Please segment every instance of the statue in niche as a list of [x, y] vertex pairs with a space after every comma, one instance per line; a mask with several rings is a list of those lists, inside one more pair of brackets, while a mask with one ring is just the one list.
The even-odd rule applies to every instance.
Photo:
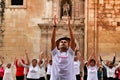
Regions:
[[69, 13], [70, 10], [70, 6], [67, 1], [65, 2], [67, 3], [63, 4], [63, 16], [70, 16]]

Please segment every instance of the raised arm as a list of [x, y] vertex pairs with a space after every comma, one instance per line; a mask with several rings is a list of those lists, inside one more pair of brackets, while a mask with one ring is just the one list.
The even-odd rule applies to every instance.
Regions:
[[85, 60], [83, 59], [79, 50], [76, 51], [77, 57], [78, 57], [80, 61], [81, 61]]
[[52, 33], [51, 40], [51, 50], [53, 50], [56, 46], [55, 38], [56, 36], [56, 14], [54, 17], [54, 24]]
[[74, 37], [70, 23], [70, 17], [68, 17], [68, 22], [67, 22], [70, 35], [70, 40], [71, 38], [70, 43], [70, 47], [73, 49], [71, 50], [75, 50], [75, 41]]
[[30, 65], [30, 61], [28, 56], [28, 52], [29, 51], [25, 50], [26, 60], [27, 58], [27, 64]]
[[94, 58], [93, 57], [94, 53], [90, 54], [90, 55], [88, 59], [88, 62], [87, 62], [86, 66], [89, 66], [90, 60]]
[[95, 53], [94, 55], [96, 62], [96, 64], [99, 68], [99, 62], [98, 57]]
[[1, 63], [3, 66], [3, 61], [4, 57], [0, 56]]
[[112, 63], [113, 65], [115, 63], [116, 59], [116, 53], [115, 53]]
[[103, 61], [102, 57], [101, 56], [99, 57], [102, 64], [106, 69], [107, 67]]
[[120, 60], [117, 66], [115, 66], [116, 70], [119, 66], [120, 68]]
[[40, 52], [39, 56], [39, 60], [38, 65], [41, 66], [39, 65], [43, 64], [43, 60], [41, 59], [44, 59], [43, 53], [44, 54], [43, 52]]

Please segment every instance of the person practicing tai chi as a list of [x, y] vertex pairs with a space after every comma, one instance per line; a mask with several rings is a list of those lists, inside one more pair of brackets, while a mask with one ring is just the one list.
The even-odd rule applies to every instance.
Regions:
[[52, 69], [51, 76], [50, 80], [76, 80], [76, 78], [74, 72], [74, 55], [75, 51], [74, 53], [75, 47], [75, 42], [72, 30], [70, 24], [70, 18], [68, 18], [68, 23], [67, 21], [68, 27], [68, 29], [70, 33], [70, 38], [66, 37], [63, 37], [59, 39], [56, 41], [55, 42], [56, 30], [56, 26], [57, 28], [56, 23], [56, 15], [54, 18], [54, 22], [55, 26], [54, 24], [52, 35], [51, 42], [52, 58], [53, 63], [52, 65]]
[[[120, 68], [120, 60], [118, 64], [118, 65], [115, 66], [113, 62], [111, 62], [107, 65], [105, 64], [101, 56], [100, 55], [100, 60], [102, 64], [106, 69], [107, 73], [107, 80], [115, 80], [115, 71], [119, 66]], [[116, 55], [116, 54], [115, 53], [115, 55]]]
[[97, 76], [98, 72], [97, 73], [99, 66], [99, 61], [95, 53], [91, 53], [93, 54], [90, 54], [90, 56], [86, 65], [87, 69], [87, 80], [98, 80], [98, 74]]

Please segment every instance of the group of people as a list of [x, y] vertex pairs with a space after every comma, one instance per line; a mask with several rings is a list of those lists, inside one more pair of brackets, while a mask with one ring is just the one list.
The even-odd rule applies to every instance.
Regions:
[[[24, 80], [25, 78], [28, 80], [46, 80], [44, 79], [51, 80], [81, 80], [80, 68], [82, 64], [84, 67], [84, 75], [83, 80], [102, 80], [102, 77], [103, 77], [103, 80], [120, 80], [120, 63], [119, 61], [118, 65], [114, 65], [115, 63], [115, 56], [113, 61], [106, 64], [104, 62], [101, 56], [100, 55], [98, 60], [98, 57], [94, 53], [90, 54], [90, 55], [87, 61], [85, 61], [83, 57], [81, 55], [80, 51], [77, 49], [74, 37], [70, 23], [70, 19], [69, 17], [66, 23], [68, 23], [67, 24], [70, 36], [70, 38], [66, 37], [59, 38], [58, 40], [55, 39], [56, 35], [57, 21], [56, 15], [54, 18], [54, 24], [51, 37], [51, 51], [52, 59], [48, 57], [49, 58], [45, 58], [43, 53], [42, 51], [39, 55], [39, 59], [32, 59], [32, 61], [30, 61], [28, 55], [28, 51], [26, 50], [25, 49], [26, 61], [23, 59], [19, 59], [15, 58], [15, 60], [14, 64], [11, 64], [9, 63], [6, 65], [3, 64], [3, 60], [1, 59], [2, 64], [0, 66], [0, 80], [13, 80], [12, 74], [13, 70], [12, 70], [15, 65], [16, 67], [16, 80]], [[103, 67], [100, 66], [100, 61], [101, 63]], [[105, 75], [103, 75], [104, 73]], [[100, 76], [102, 75], [104, 76]]]

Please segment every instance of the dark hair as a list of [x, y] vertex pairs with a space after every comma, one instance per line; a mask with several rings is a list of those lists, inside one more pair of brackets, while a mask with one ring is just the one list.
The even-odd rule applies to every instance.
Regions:
[[52, 60], [49, 60], [49, 62], [52, 62]]
[[95, 65], [96, 63], [95, 59], [91, 59], [89, 62], [89, 63], [94, 62]]
[[37, 59], [33, 59], [32, 62], [35, 61], [37, 62]]

